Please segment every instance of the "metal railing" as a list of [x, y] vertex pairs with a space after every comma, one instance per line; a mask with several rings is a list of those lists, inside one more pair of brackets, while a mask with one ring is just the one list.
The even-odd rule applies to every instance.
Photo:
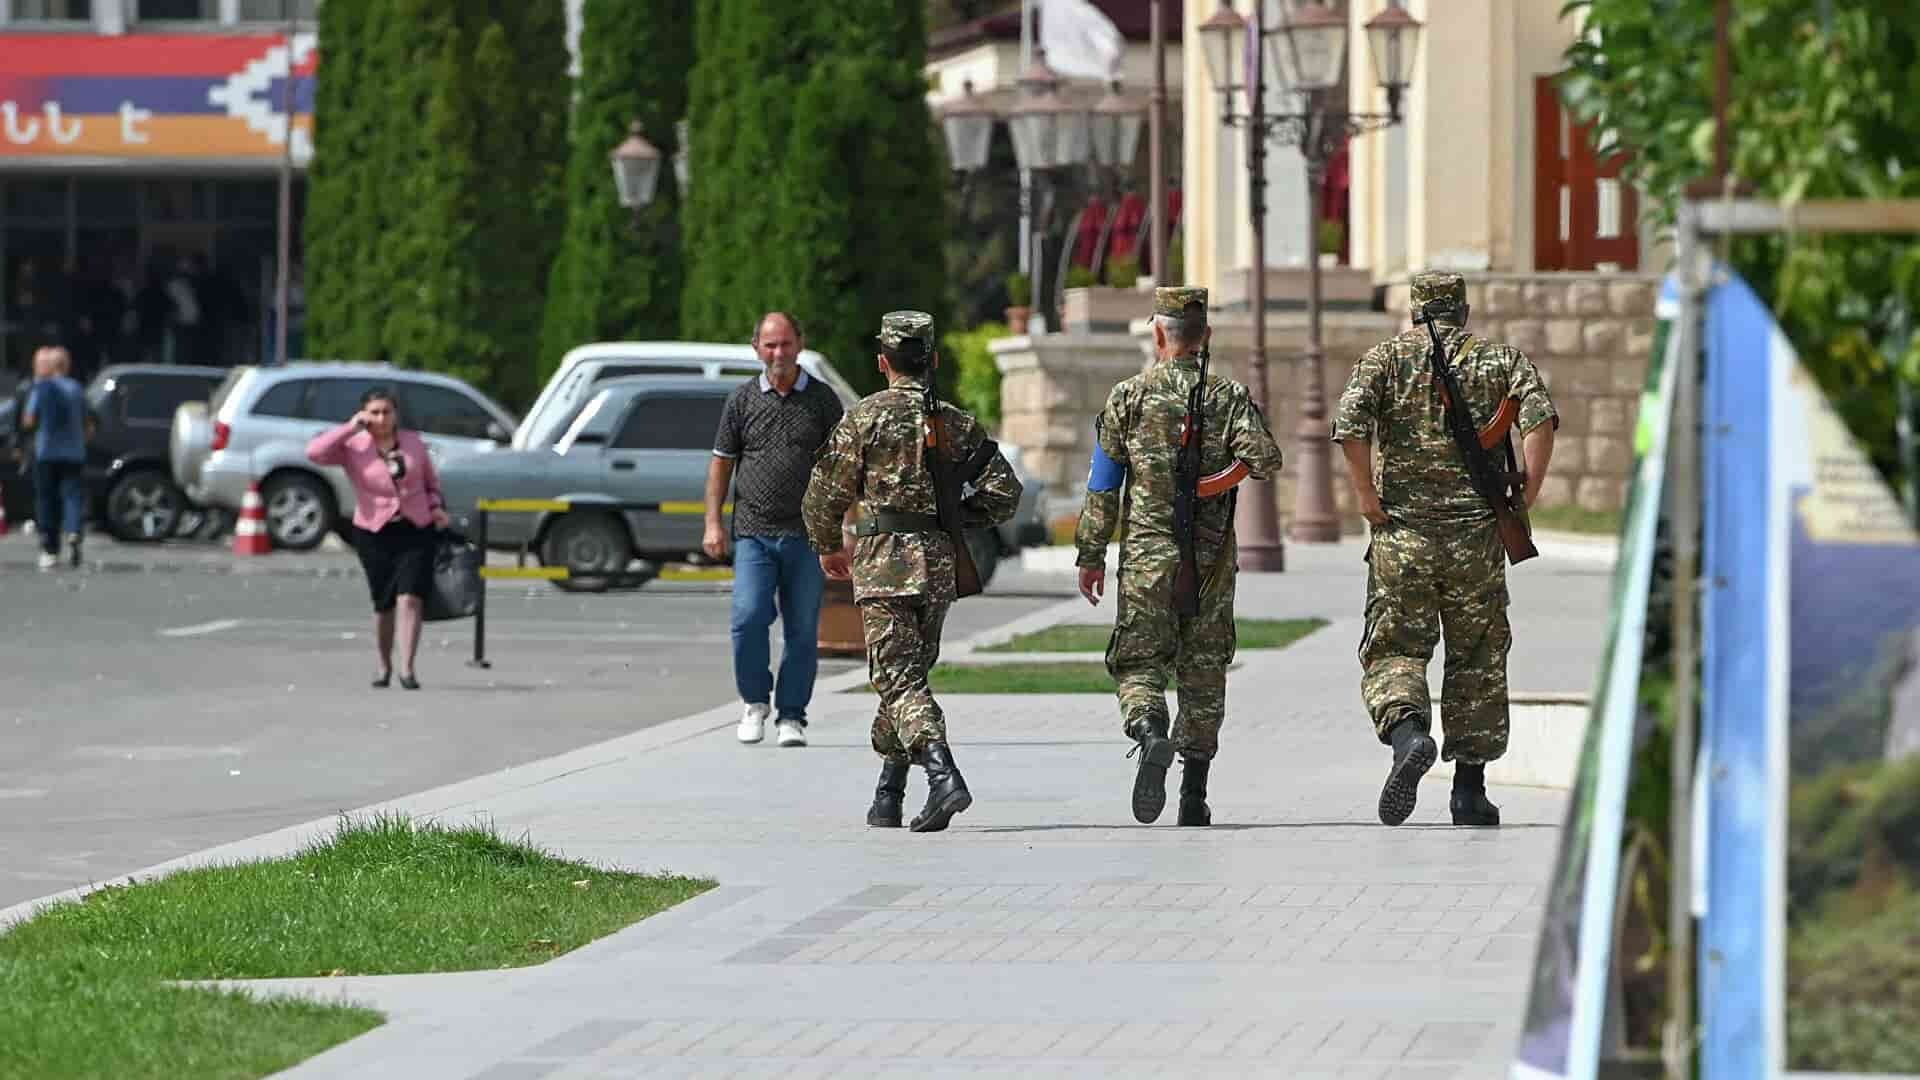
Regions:
[[[492, 665], [485, 655], [487, 579], [565, 581], [584, 579], [611, 584], [633, 583], [642, 584], [654, 580], [729, 580], [734, 576], [731, 567], [684, 568], [667, 566], [647, 571], [628, 570], [577, 572], [566, 566], [526, 566], [526, 560], [532, 536], [519, 547], [515, 567], [481, 566], [481, 584], [474, 613], [474, 646], [468, 666], [488, 670]], [[474, 542], [485, 560], [489, 551], [488, 523], [490, 513], [567, 513], [577, 508], [613, 512], [637, 511], [673, 515], [704, 515], [705, 503], [692, 501], [618, 502], [597, 500], [579, 503], [562, 499], [479, 499], [475, 503]], [[732, 505], [723, 505], [723, 513], [731, 514]]]

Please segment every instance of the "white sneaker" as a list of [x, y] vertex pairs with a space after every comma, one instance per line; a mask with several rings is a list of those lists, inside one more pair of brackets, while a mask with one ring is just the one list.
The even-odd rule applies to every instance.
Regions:
[[760, 742], [764, 736], [765, 725], [770, 712], [770, 706], [766, 704], [747, 704], [736, 732], [739, 742], [751, 744]]
[[57, 555], [43, 552], [38, 556], [38, 568], [43, 571], [56, 569], [60, 560]]
[[803, 727], [794, 723], [783, 721], [777, 724], [777, 744], [782, 747], [804, 747], [807, 743]]

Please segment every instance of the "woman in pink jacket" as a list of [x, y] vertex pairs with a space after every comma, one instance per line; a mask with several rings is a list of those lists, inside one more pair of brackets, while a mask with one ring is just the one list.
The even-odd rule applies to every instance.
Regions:
[[449, 519], [427, 446], [417, 433], [399, 428], [396, 400], [391, 390], [375, 387], [362, 396], [359, 412], [348, 422], [313, 439], [306, 452], [314, 464], [344, 467], [357, 496], [353, 519], [355, 547], [366, 574], [374, 609], [380, 667], [372, 685], [382, 689], [390, 683], [396, 624], [402, 645], [401, 687], [412, 691], [419, 688], [413, 669], [422, 625], [422, 601], [432, 585], [435, 530], [447, 527]]

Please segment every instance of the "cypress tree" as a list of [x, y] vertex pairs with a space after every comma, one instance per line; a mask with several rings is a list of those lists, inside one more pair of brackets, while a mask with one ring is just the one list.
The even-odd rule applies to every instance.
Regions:
[[389, 76], [382, 68], [392, 51], [380, 49], [378, 0], [340, 0], [323, 5], [318, 20], [319, 48], [327, 72], [316, 87], [314, 140], [315, 152], [308, 168], [304, 244], [307, 265], [305, 279], [309, 308], [308, 351], [313, 357], [348, 357], [372, 355], [371, 311], [362, 301], [367, 279], [359, 269], [370, 255], [379, 232], [380, 203], [366, 201], [367, 177], [378, 133], [373, 109], [358, 107], [360, 96]]
[[[696, 56], [689, 87], [690, 163], [693, 177], [683, 219], [686, 281], [682, 311], [684, 331], [701, 340], [740, 341], [750, 334], [758, 315], [785, 302], [771, 290], [782, 277], [776, 265], [801, 254], [782, 250], [781, 190], [792, 183], [788, 170], [796, 92], [827, 51], [821, 32], [832, 28], [819, 5], [778, 0], [701, 0], [695, 22]], [[795, 311], [810, 331], [809, 314]]]
[[[311, 297], [317, 354], [347, 359], [383, 359], [458, 375], [514, 403], [532, 392], [543, 291], [560, 221], [560, 177], [568, 87], [562, 0], [509, 0], [457, 5], [431, 0], [330, 0], [321, 27], [321, 51], [336, 58], [321, 79], [317, 116], [321, 138], [307, 223], [316, 286]], [[339, 54], [349, 49], [360, 55], [343, 74]], [[341, 37], [329, 40], [329, 20]]]
[[[829, 357], [848, 379], [864, 390], [877, 389], [882, 380], [873, 363], [873, 339], [881, 314], [903, 307], [929, 311], [943, 333], [949, 321], [945, 258], [945, 213], [947, 173], [926, 102], [924, 6], [917, 0], [843, 0], [829, 9], [833, 53], [815, 66], [797, 94], [783, 196], [780, 290], [795, 311], [809, 313], [809, 344]], [[938, 377], [943, 390], [952, 386], [951, 364], [943, 364]]]
[[[542, 374], [550, 373], [568, 349], [589, 341], [628, 338], [665, 339], [679, 337], [682, 273], [678, 226], [681, 196], [670, 163], [678, 147], [674, 124], [686, 115], [688, 71], [693, 55], [694, 3], [690, 0], [664, 0], [644, 5], [627, 0], [584, 0], [579, 75], [571, 126], [571, 152], [564, 184], [567, 198], [565, 234], [551, 273], [541, 351]], [[636, 118], [663, 158], [653, 203], [641, 212], [637, 230], [630, 210], [619, 205], [608, 156]]]
[[684, 321], [690, 335], [737, 341], [766, 308], [791, 309], [806, 325], [809, 346], [822, 352], [858, 388], [878, 387], [872, 338], [882, 313], [898, 308], [926, 309], [944, 326], [947, 310], [943, 245], [946, 177], [924, 96], [925, 0], [837, 0], [832, 4], [806, 5], [757, 0], [717, 0], [703, 5], [696, 26], [698, 56], [691, 89], [693, 186], [687, 212], [687, 282]]

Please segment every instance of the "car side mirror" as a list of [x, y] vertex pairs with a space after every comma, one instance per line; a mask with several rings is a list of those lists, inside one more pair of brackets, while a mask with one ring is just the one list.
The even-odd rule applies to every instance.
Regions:
[[497, 421], [492, 421], [487, 425], [486, 434], [487, 438], [497, 443], [507, 443], [511, 441], [512, 434], [501, 424]]

